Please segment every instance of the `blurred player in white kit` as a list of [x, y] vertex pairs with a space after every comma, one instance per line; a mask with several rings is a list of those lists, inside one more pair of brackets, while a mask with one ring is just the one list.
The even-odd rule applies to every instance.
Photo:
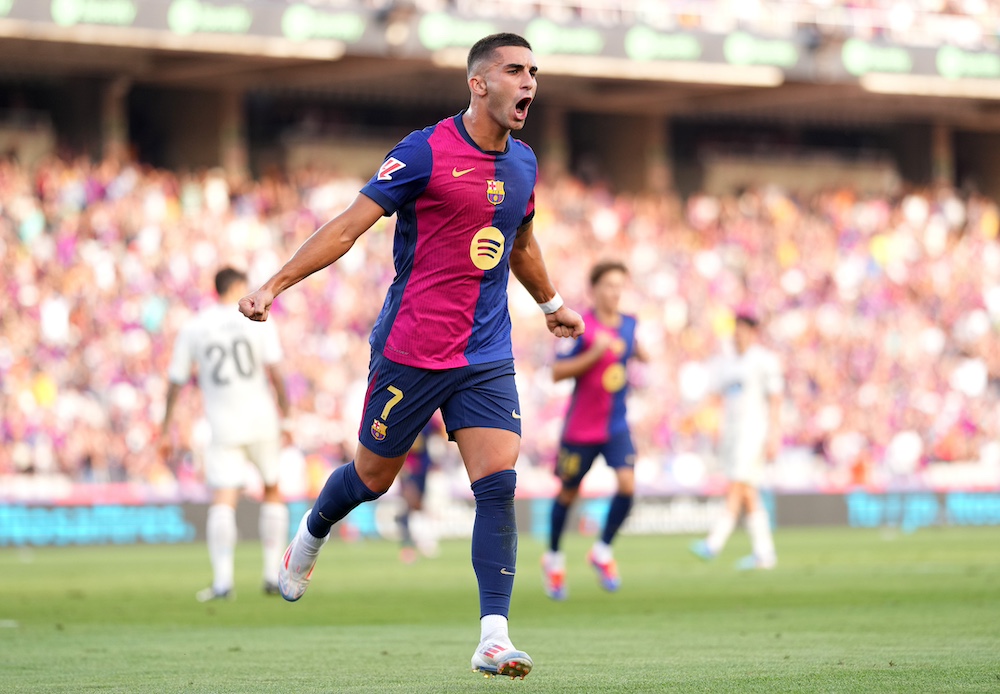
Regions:
[[237, 537], [235, 510], [246, 481], [247, 460], [258, 468], [263, 482], [263, 497], [260, 509], [259, 528], [263, 552], [263, 588], [266, 594], [278, 595], [277, 580], [282, 553], [288, 538], [288, 511], [278, 488], [279, 468], [282, 435], [289, 413], [289, 403], [279, 364], [284, 357], [275, 324], [247, 321], [238, 310], [238, 300], [247, 293], [247, 276], [232, 268], [219, 269], [214, 280], [219, 302], [200, 311], [181, 328], [175, 342], [168, 372], [169, 385], [160, 438], [160, 451], [166, 459], [173, 450], [169, 427], [178, 395], [195, 372], [212, 438], [204, 456], [206, 482], [214, 494], [207, 518], [207, 542], [213, 573], [212, 585], [196, 593], [198, 601], [233, 598], [234, 553]]
[[702, 559], [711, 560], [720, 553], [739, 520], [741, 512], [746, 513], [746, 526], [751, 540], [752, 554], [740, 560], [736, 567], [744, 570], [775, 568], [776, 555], [768, 513], [761, 500], [758, 488], [761, 482], [766, 461], [775, 459], [781, 446], [780, 413], [784, 383], [781, 363], [777, 355], [760, 344], [759, 319], [749, 311], [736, 314], [734, 333], [735, 352], [721, 357], [717, 363], [713, 390], [723, 401], [723, 415], [720, 448], [720, 459], [730, 483], [727, 491], [725, 512], [716, 522], [707, 537], [692, 544], [691, 551]]

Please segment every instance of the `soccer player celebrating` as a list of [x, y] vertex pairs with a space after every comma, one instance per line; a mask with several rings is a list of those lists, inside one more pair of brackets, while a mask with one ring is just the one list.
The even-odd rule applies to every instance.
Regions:
[[780, 411], [784, 380], [778, 356], [760, 344], [759, 321], [753, 313], [743, 311], [736, 314], [734, 334], [735, 353], [722, 357], [717, 366], [715, 392], [723, 399], [723, 414], [720, 450], [721, 463], [730, 481], [726, 496], [726, 512], [717, 520], [706, 539], [692, 543], [691, 551], [702, 559], [711, 560], [720, 553], [736, 525], [742, 512], [746, 512], [746, 524], [752, 544], [752, 554], [737, 562], [738, 569], [772, 569], [776, 564], [776, 555], [768, 513], [762, 503], [758, 490], [766, 461], [774, 458], [780, 450]]
[[240, 310], [252, 320], [266, 320], [273, 298], [306, 277], [338, 260], [383, 215], [397, 214], [393, 255], [396, 273], [372, 333], [369, 379], [355, 460], [333, 472], [287, 549], [278, 579], [282, 595], [291, 602], [302, 598], [331, 527], [360, 503], [376, 499], [390, 487], [417, 435], [438, 408], [450, 438], [456, 441], [469, 476], [477, 508], [472, 537], [472, 562], [479, 586], [481, 638], [471, 660], [473, 671], [523, 677], [532, 669], [532, 658], [512, 645], [508, 632], [508, 615], [516, 562], [517, 537], [514, 496], [521, 423], [515, 382], [506, 289], [510, 270], [539, 304], [549, 330], [557, 337], [576, 337], [584, 331], [583, 319], [563, 302], [549, 278], [532, 225], [537, 162], [530, 148], [510, 135], [523, 126], [536, 92], [536, 66], [530, 44], [520, 36], [503, 32], [480, 39], [468, 52], [467, 82], [471, 95], [468, 109], [402, 139], [351, 205], [342, 213], [319, 228], [266, 284], [240, 301]]
[[247, 459], [259, 469], [264, 487], [259, 523], [263, 554], [263, 591], [277, 595], [278, 569], [289, 530], [288, 512], [278, 487], [281, 440], [279, 421], [287, 421], [289, 404], [279, 364], [284, 354], [274, 324], [256, 325], [249, 323], [234, 309], [248, 288], [246, 274], [228, 267], [218, 271], [214, 279], [219, 302], [199, 312], [178, 332], [168, 373], [169, 384], [159, 443], [160, 453], [167, 459], [172, 451], [170, 424], [178, 395], [195, 369], [213, 439], [205, 454], [205, 479], [214, 496], [207, 517], [207, 542], [213, 573], [213, 584], [195, 595], [201, 601], [232, 597], [235, 547], [237, 539], [235, 511], [244, 484]]
[[589, 552], [588, 560], [596, 571], [602, 588], [616, 592], [621, 582], [610, 545], [631, 509], [634, 492], [634, 466], [635, 450], [626, 419], [627, 362], [634, 357], [644, 362], [647, 358], [636, 339], [636, 318], [619, 312], [619, 303], [627, 277], [627, 268], [621, 262], [607, 261], [596, 264], [591, 270], [590, 281], [594, 305], [591, 312], [585, 315], [586, 329], [568, 352], [559, 356], [553, 367], [553, 378], [557, 381], [571, 377], [576, 381], [562, 435], [556, 472], [563, 483], [551, 509], [550, 546], [542, 560], [546, 595], [559, 601], [566, 598], [564, 554], [560, 550], [560, 543], [569, 510], [579, 495], [580, 484], [598, 455], [602, 455], [606, 462], [616, 473], [617, 491], [611, 502], [601, 536]]

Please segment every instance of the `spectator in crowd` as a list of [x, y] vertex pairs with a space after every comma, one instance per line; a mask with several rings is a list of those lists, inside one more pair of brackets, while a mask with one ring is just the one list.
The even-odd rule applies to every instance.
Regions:
[[[661, 30], [681, 29], [723, 33], [741, 30], [772, 36], [792, 36], [797, 32], [808, 32], [816, 42], [828, 38], [840, 42], [847, 38], [887, 40], [902, 44], [935, 46], [945, 43], [970, 48], [996, 48], [1000, 32], [1000, 2], [993, 0], [689, 0], [669, 3], [657, 0], [507, 0], [504, 11], [520, 18], [539, 16], [558, 22], [581, 21], [602, 26], [639, 23]], [[415, 6], [424, 11], [452, 10], [466, 15], [492, 17], [498, 14], [493, 5], [472, 0], [413, 0]], [[377, 4], [388, 0], [372, 0]]]

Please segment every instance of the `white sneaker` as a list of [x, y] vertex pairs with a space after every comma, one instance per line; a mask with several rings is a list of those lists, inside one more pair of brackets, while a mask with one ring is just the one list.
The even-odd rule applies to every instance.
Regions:
[[231, 588], [223, 591], [218, 591], [212, 586], [199, 590], [196, 594], [197, 601], [202, 603], [217, 600], [231, 600], [235, 599], [235, 593]]
[[528, 654], [515, 648], [509, 643], [504, 644], [493, 641], [485, 641], [479, 645], [471, 660], [472, 672], [483, 672], [485, 677], [502, 676], [508, 676], [512, 679], [519, 677], [523, 680], [530, 672], [533, 666], [532, 660]]
[[[279, 566], [278, 587], [283, 599], [293, 602], [298, 600], [304, 595], [309, 583], [318, 558], [319, 548], [312, 550], [301, 539], [302, 533], [308, 533], [307, 520], [311, 512], [311, 508], [303, 516], [295, 536], [288, 547]], [[328, 541], [329, 535], [319, 540], [320, 547]]]
[[736, 564], [736, 569], [741, 571], [764, 570], [773, 570], [776, 566], [776, 558], [762, 559], [754, 555], [749, 555], [740, 559]]
[[601, 561], [593, 549], [587, 554], [587, 560], [595, 570], [600, 584], [606, 591], [613, 592], [617, 591], [620, 587], [621, 581], [617, 568], [616, 562], [613, 557], [609, 557], [606, 561]]
[[565, 578], [565, 559], [563, 553], [547, 551], [542, 557], [543, 583], [545, 594], [551, 599], [558, 601], [564, 601], [568, 596]]

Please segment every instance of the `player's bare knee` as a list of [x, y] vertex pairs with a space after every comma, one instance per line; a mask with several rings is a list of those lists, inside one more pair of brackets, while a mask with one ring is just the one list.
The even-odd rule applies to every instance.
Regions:
[[454, 436], [471, 482], [505, 470], [513, 470], [519, 454], [520, 436], [513, 432], [501, 429], [478, 427], [472, 427], [455, 430]]
[[617, 473], [617, 494], [624, 496], [634, 496], [635, 482], [634, 471], [630, 468], [625, 469], [619, 469]]
[[366, 487], [375, 493], [382, 494], [386, 492], [391, 487], [396, 475], [391, 475], [389, 470], [383, 470], [371, 471], [367, 474], [363, 474], [358, 470], [359, 477]]
[[225, 505], [235, 508], [237, 505], [239, 500], [240, 490], [233, 488], [219, 488], [214, 490], [213, 495], [213, 504], [218, 505]]
[[579, 495], [579, 487], [577, 486], [571, 487], [563, 486], [558, 495], [558, 499], [559, 503], [565, 506], [569, 506], [575, 502]]
[[364, 447], [359, 445], [354, 463], [359, 478], [366, 487], [373, 492], [380, 494], [385, 493], [390, 487], [402, 468], [405, 461], [406, 455], [404, 454], [395, 458], [387, 458], [378, 455]]

